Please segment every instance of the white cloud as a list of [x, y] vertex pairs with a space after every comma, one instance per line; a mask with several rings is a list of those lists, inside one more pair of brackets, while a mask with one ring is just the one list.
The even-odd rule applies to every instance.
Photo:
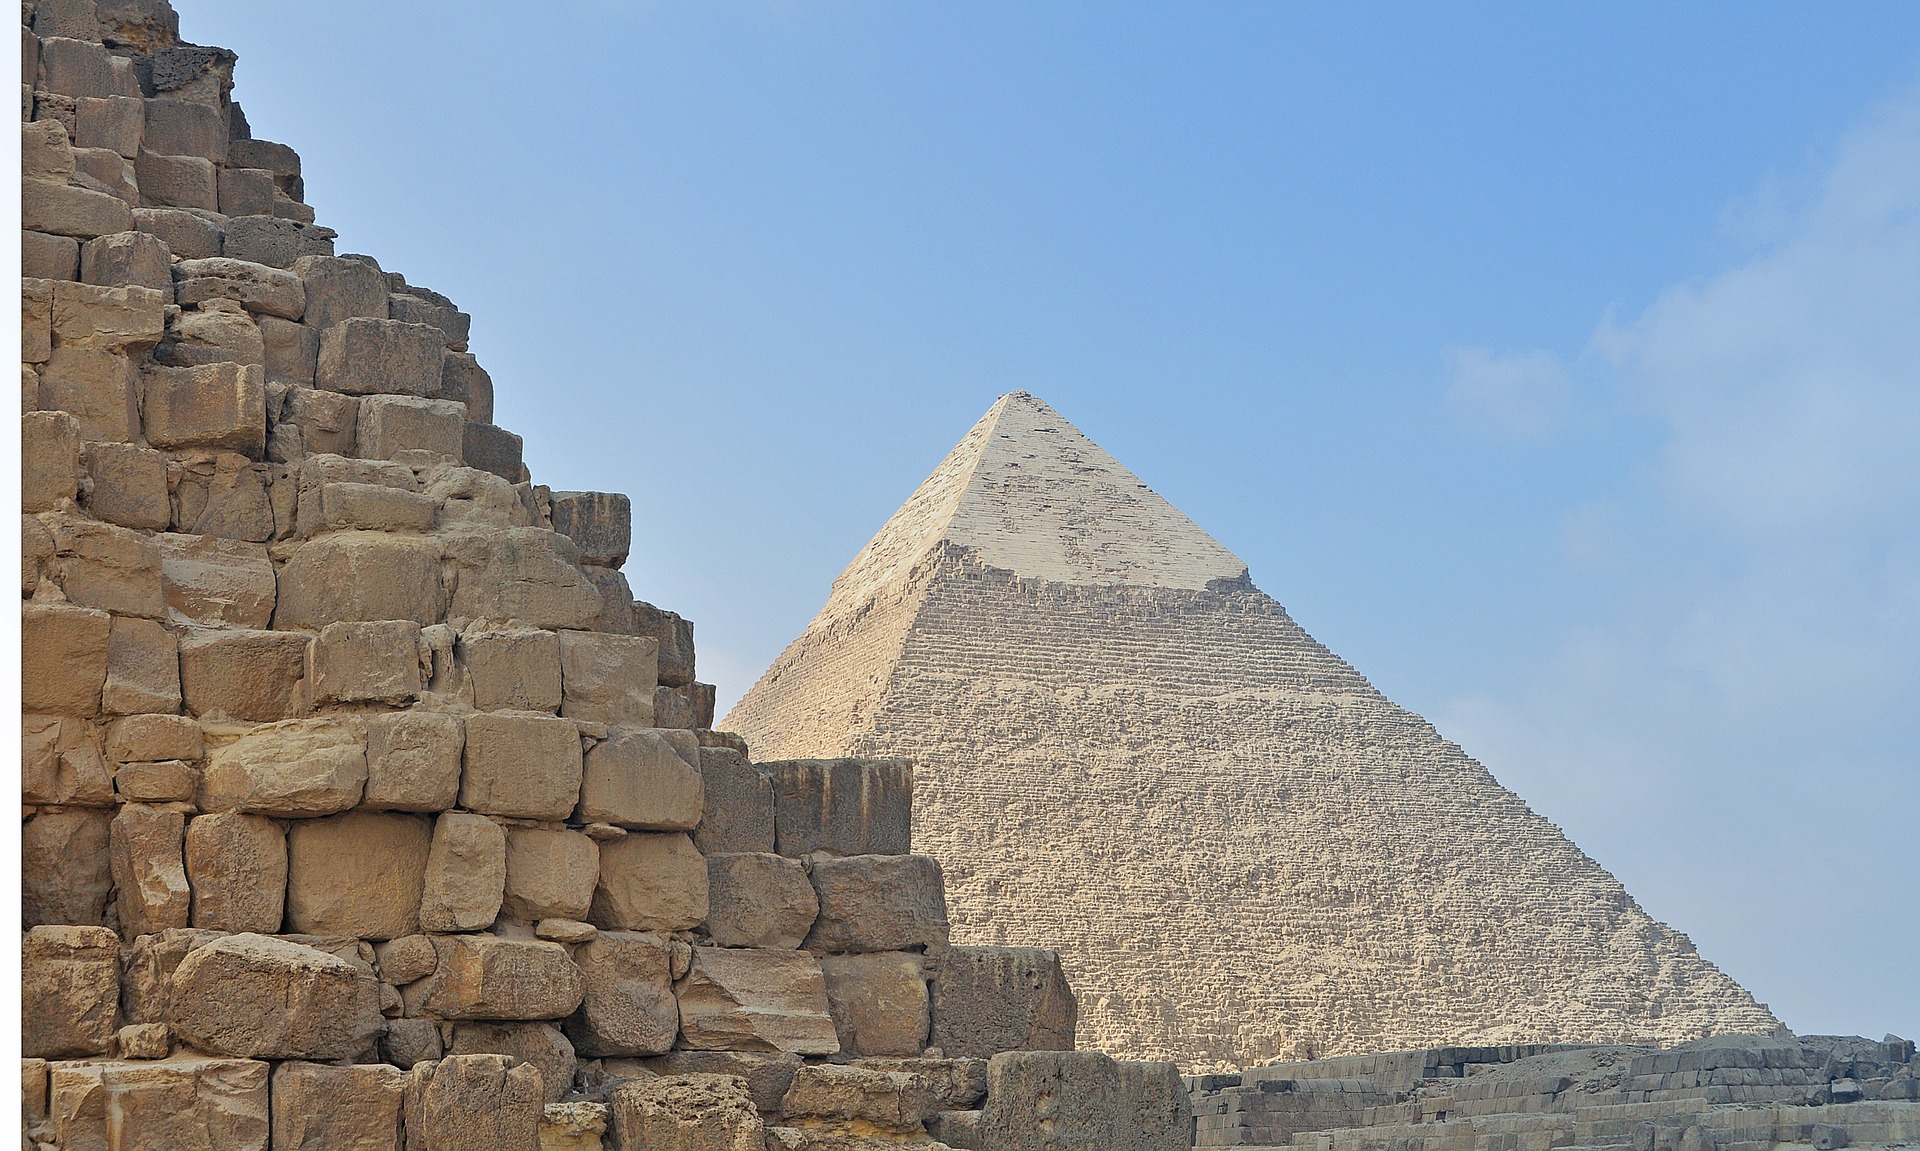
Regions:
[[1514, 436], [1538, 436], [1559, 428], [1565, 417], [1572, 398], [1572, 383], [1557, 357], [1550, 352], [1499, 353], [1483, 347], [1450, 348], [1446, 354], [1449, 378], [1448, 403], [1483, 426]]

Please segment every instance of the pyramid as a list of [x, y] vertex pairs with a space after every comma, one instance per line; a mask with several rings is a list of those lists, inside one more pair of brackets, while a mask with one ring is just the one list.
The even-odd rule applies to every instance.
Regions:
[[1451, 1043], [1678, 1042], [1722, 1032], [1775, 1033], [1778, 1020], [1680, 934], [1647, 916], [1615, 878], [1421, 717], [1392, 703], [1251, 583], [1247, 566], [1038, 398], [1019, 391], [999, 399], [834, 582], [826, 606], [723, 721], [763, 757], [900, 756], [917, 762], [913, 847], [943, 862], [955, 942], [1060, 947], [1079, 1000], [1082, 1043], [1198, 1069]]

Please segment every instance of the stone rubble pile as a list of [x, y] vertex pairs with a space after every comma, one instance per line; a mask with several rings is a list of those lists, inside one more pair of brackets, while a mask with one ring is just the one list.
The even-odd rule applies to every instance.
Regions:
[[254, 135], [230, 95], [234, 53], [183, 42], [166, 0], [37, 0], [23, 7], [23, 942], [23, 1101], [27, 1147], [78, 1151], [178, 1148], [586, 1149], [1173, 1148], [1188, 1145], [1187, 1098], [1174, 1068], [1073, 1051], [1076, 1008], [1052, 951], [951, 945], [940, 865], [910, 850], [912, 769], [896, 759], [752, 762], [740, 737], [713, 731], [713, 688], [697, 681], [691, 624], [634, 598], [622, 570], [632, 541], [628, 498], [532, 484], [517, 436], [493, 424], [493, 383], [468, 349], [469, 317], [445, 297], [334, 246], [303, 199], [300, 157]]
[[1893, 1147], [1920, 1144], [1920, 1063], [1911, 1040], [1824, 1036], [1792, 1038], [1726, 1035], [1669, 1048], [1585, 1045], [1448, 1048], [1272, 1065], [1237, 1074], [1189, 1076], [1196, 1148], [1290, 1147], [1296, 1151], [1769, 1151], [1776, 1147]]

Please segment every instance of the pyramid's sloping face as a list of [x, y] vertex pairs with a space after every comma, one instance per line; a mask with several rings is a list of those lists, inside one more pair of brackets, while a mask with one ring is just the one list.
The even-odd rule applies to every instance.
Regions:
[[956, 941], [1059, 947], [1081, 999], [1082, 1044], [1196, 1068], [1452, 1042], [1691, 1039], [1714, 1032], [1774, 1030], [1773, 1017], [1678, 935], [1644, 914], [1615, 879], [1421, 718], [1392, 704], [1245, 580], [1245, 566], [1038, 400], [1017, 394], [999, 402], [836, 583], [832, 602], [726, 719], [762, 756], [903, 755], [919, 762], [913, 842], [943, 862]]

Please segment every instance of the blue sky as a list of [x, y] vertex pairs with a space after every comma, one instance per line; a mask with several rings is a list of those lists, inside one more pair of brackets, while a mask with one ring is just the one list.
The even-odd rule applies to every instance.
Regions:
[[258, 133], [301, 150], [310, 198], [341, 243], [450, 295], [475, 315], [473, 342], [540, 482], [635, 496], [635, 592], [697, 621], [702, 672], [733, 699], [819, 608], [832, 577], [1001, 391], [1037, 392], [1249, 562], [1256, 581], [1391, 696], [1431, 717], [1800, 1031], [1920, 1032], [1920, 413], [1920, 5], [1337, 5], [330, 4], [324, 21], [290, 5], [182, 0], [184, 35], [240, 51], [238, 96]]

